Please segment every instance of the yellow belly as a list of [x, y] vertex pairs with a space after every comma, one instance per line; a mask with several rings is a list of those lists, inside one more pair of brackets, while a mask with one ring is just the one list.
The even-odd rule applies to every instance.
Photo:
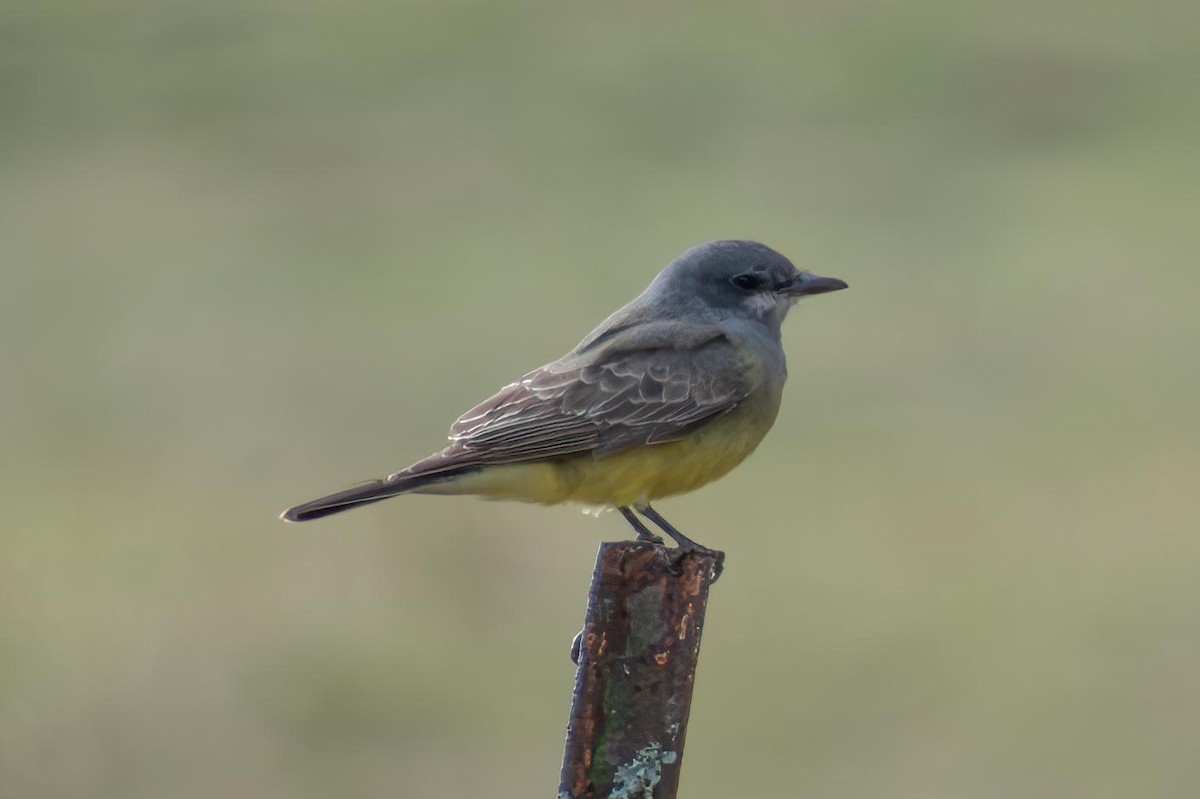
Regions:
[[777, 403], [748, 403], [677, 441], [634, 448], [611, 456], [596, 458], [590, 455], [562, 460], [490, 467], [448, 483], [429, 487], [428, 493], [474, 494], [497, 499], [510, 499], [547, 504], [573, 502], [594, 506], [634, 505], [693, 490], [725, 475], [752, 453], [774, 421]]

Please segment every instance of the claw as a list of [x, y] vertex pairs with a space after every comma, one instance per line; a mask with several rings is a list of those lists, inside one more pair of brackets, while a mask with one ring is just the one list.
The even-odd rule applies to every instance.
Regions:
[[724, 553], [697, 545], [692, 546], [677, 546], [669, 551], [669, 557], [673, 568], [677, 570], [680, 562], [689, 554], [693, 554], [703, 557], [713, 557], [712, 573], [710, 579], [710, 584], [716, 583], [724, 572]]

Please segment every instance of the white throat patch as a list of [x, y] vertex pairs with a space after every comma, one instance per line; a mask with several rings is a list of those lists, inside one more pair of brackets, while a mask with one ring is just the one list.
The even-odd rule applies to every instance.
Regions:
[[771, 315], [776, 311], [779, 302], [777, 297], [773, 294], [766, 292], [757, 292], [747, 297], [747, 302], [752, 312], [759, 316], [764, 317]]

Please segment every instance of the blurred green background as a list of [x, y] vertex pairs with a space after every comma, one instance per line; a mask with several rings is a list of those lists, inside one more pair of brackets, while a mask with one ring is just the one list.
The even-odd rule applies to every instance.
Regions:
[[0, 9], [0, 389], [4, 490], [0, 547], [0, 797], [141, 799], [552, 796], [574, 672], [568, 660], [598, 542], [628, 535], [619, 517], [588, 518], [575, 511], [415, 496], [307, 526], [278, 523], [283, 506], [393, 470], [439, 446], [452, 417], [519, 373], [558, 356], [686, 246], [717, 237], [756, 237], [815, 271], [848, 279], [852, 291], [804, 303], [784, 330], [793, 375], [778, 426], [748, 465], [705, 491], [661, 505], [677, 525], [730, 557], [711, 604], [681, 788], [688, 799], [1193, 797], [1200, 782], [1200, 424], [1200, 233], [1200, 6], [1193, 2], [784, 2], [631, 4], [7, 0]]

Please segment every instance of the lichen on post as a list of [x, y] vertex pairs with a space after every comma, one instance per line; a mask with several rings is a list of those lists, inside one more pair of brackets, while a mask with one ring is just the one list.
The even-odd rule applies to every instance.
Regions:
[[577, 645], [577, 673], [559, 790], [559, 799], [674, 799], [676, 795], [709, 588], [722, 569], [724, 554], [706, 551], [680, 552], [649, 543], [630, 541], [602, 544], [593, 577], [584, 626]]

